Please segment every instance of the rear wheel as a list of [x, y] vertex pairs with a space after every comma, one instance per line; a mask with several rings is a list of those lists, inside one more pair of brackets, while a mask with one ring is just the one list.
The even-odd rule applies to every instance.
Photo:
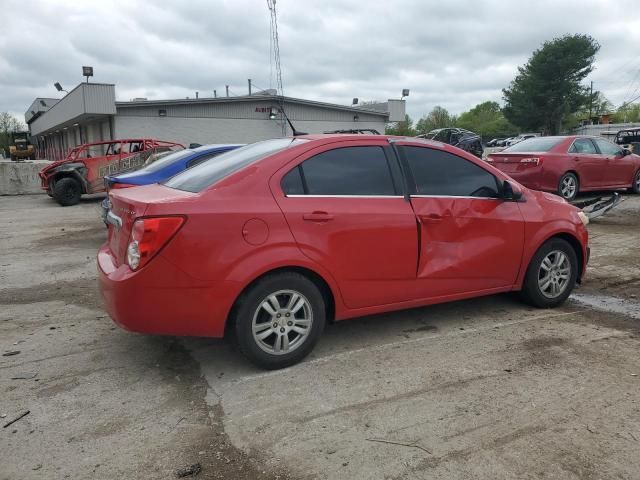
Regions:
[[574, 173], [568, 172], [561, 177], [558, 186], [558, 194], [566, 200], [570, 201], [574, 199], [578, 193], [579, 189], [579, 181], [577, 177]]
[[80, 183], [76, 180], [69, 177], [58, 179], [55, 184], [53, 190], [53, 197], [61, 206], [71, 206], [80, 202], [82, 191]]
[[632, 185], [630, 190], [634, 193], [636, 194], [640, 194], [640, 170], [638, 170], [635, 175], [633, 181]]
[[248, 359], [261, 368], [270, 369], [279, 369], [295, 364], [309, 354], [317, 342], [324, 328], [325, 322], [325, 304], [322, 294], [316, 285], [309, 278], [294, 272], [286, 272], [268, 276], [260, 280], [247, 291], [240, 300], [234, 317], [237, 341], [242, 352]]
[[553, 238], [543, 244], [536, 253], [529, 264], [522, 289], [521, 295], [526, 302], [538, 308], [550, 308], [558, 306], [566, 300], [575, 286], [578, 272], [578, 264], [576, 252], [568, 242], [559, 238]]

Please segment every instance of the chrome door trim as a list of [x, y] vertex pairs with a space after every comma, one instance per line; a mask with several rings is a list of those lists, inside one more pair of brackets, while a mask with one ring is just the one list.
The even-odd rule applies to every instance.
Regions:
[[372, 198], [377, 199], [382, 198], [386, 199], [397, 198], [405, 198], [400, 195], [314, 195], [294, 194], [289, 195], [285, 195], [285, 197], [290, 198]]
[[490, 197], [464, 196], [446, 195], [410, 195], [411, 198], [451, 198], [474, 199], [491, 200], [500, 201], [504, 200], [500, 198]]

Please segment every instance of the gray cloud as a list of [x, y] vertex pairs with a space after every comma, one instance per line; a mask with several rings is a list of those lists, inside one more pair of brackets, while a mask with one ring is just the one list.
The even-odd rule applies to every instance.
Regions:
[[[457, 114], [484, 100], [501, 100], [501, 89], [507, 86], [518, 68], [543, 41], [568, 33], [587, 33], [595, 37], [602, 45], [591, 80], [616, 106], [629, 97], [636, 87], [640, 88], [640, 68], [637, 53], [640, 48], [640, 16], [628, 14], [636, 8], [636, 1], [575, 0], [526, 2], [522, 1], [369, 1], [326, 0], [322, 2], [279, 0], [279, 28], [285, 95], [349, 104], [352, 97], [381, 100], [398, 97], [402, 88], [412, 89], [406, 109], [416, 119], [438, 104]], [[117, 0], [106, 2], [59, 0], [2, 0], [2, 12], [19, 12], [20, 21], [4, 22], [0, 37], [0, 110], [23, 113], [35, 96], [56, 96], [52, 82], [59, 81], [69, 88], [81, 81], [80, 65], [94, 65], [97, 81], [115, 83], [119, 100], [136, 97], [173, 98], [192, 96], [197, 89], [204, 96], [224, 92], [225, 83], [237, 94], [246, 94], [246, 78], [252, 78], [258, 87], [271, 87], [269, 52], [269, 16], [265, 1], [218, 1], [162, 2]]]

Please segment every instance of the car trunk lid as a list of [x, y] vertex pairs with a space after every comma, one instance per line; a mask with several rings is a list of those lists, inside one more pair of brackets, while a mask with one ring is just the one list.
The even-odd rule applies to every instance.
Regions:
[[534, 152], [501, 152], [497, 153], [492, 153], [487, 157], [487, 161], [493, 164], [497, 168], [507, 173], [518, 172], [532, 168], [539, 167], [543, 162], [543, 158], [542, 154]]
[[[153, 205], [153, 215], [164, 214], [162, 204], [171, 204], [188, 199], [197, 195], [192, 193], [168, 188], [161, 185], [148, 185], [150, 186], [135, 187], [124, 189], [111, 190], [108, 199], [104, 206], [104, 218], [108, 226], [108, 244], [118, 266], [126, 261], [126, 252], [135, 220], [148, 214]], [[174, 208], [167, 208], [167, 214], [175, 214]]]

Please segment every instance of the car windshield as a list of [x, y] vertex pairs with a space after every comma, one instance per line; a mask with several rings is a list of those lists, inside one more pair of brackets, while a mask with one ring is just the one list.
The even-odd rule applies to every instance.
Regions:
[[438, 130], [433, 130], [425, 134], [424, 138], [429, 139], [434, 139], [442, 130], [440, 129], [436, 129]]
[[166, 187], [197, 193], [238, 170], [272, 154], [308, 140], [302, 139], [281, 138], [279, 139], [267, 140], [248, 145], [217, 156], [215, 162], [205, 162], [173, 177], [164, 183]]
[[548, 152], [562, 141], [564, 140], [564, 137], [534, 137], [522, 141], [504, 150], [504, 152]]
[[195, 152], [190, 149], [185, 149], [167, 155], [160, 158], [154, 161], [139, 171], [147, 172], [156, 172], [169, 165], [193, 154]]

